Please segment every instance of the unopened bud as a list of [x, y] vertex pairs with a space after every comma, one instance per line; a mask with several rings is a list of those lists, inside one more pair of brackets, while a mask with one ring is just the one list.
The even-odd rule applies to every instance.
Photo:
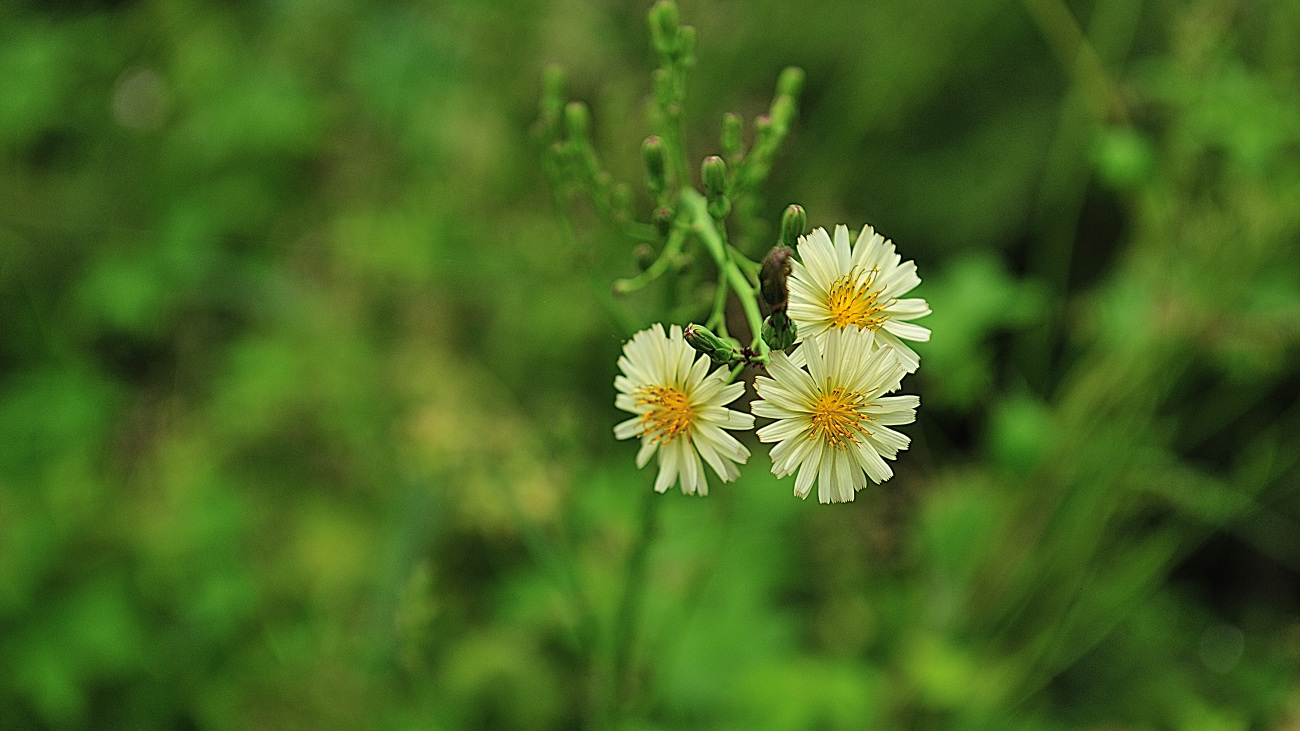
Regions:
[[565, 128], [569, 139], [585, 141], [588, 137], [590, 126], [590, 114], [586, 104], [580, 101], [570, 101], [564, 109]]
[[788, 247], [773, 247], [763, 261], [759, 276], [761, 296], [772, 313], [783, 313], [788, 301], [788, 291], [787, 278], [791, 272], [794, 252]]
[[727, 193], [727, 174], [726, 165], [722, 158], [717, 156], [709, 156], [702, 162], [701, 175], [705, 188], [709, 214], [716, 220], [722, 220], [729, 214], [731, 206]]
[[696, 30], [692, 25], [680, 26], [679, 35], [675, 51], [678, 58], [682, 64], [689, 67], [694, 65], [695, 60], [696, 36]]
[[743, 141], [743, 121], [739, 115], [728, 112], [723, 117], [720, 142], [724, 153], [730, 157], [740, 152]]
[[647, 187], [653, 195], [658, 196], [663, 190], [666, 184], [665, 179], [665, 159], [662, 140], [656, 136], [650, 136], [643, 142], [642, 152], [647, 171], [646, 176]]
[[787, 128], [793, 120], [796, 114], [796, 104], [793, 97], [782, 95], [774, 99], [770, 109], [770, 114], [775, 123], [779, 124], [781, 129]]
[[787, 317], [784, 312], [775, 312], [764, 321], [761, 334], [764, 342], [773, 350], [783, 350], [792, 346], [797, 338], [797, 325]]
[[744, 359], [743, 351], [733, 342], [719, 337], [704, 327], [694, 324], [686, 325], [683, 333], [686, 341], [698, 352], [708, 356], [716, 363], [724, 365], [731, 365]]
[[795, 203], [786, 208], [783, 214], [781, 224], [781, 242], [784, 246], [792, 248], [796, 246], [798, 239], [804, 234], [807, 218], [804, 209]]
[[755, 131], [761, 136], [766, 135], [770, 130], [772, 126], [772, 118], [766, 114], [760, 114], [755, 120]]
[[785, 68], [778, 77], [777, 88], [778, 95], [788, 95], [792, 97], [798, 97], [802, 89], [806, 75], [801, 67], [791, 66]]
[[701, 175], [707, 195], [711, 198], [724, 195], [727, 187], [727, 171], [725, 161], [717, 155], [705, 158], [702, 164]]
[[631, 190], [627, 184], [622, 182], [617, 182], [611, 188], [611, 204], [615, 218], [620, 221], [626, 221], [631, 218], [632, 204], [632, 194]]
[[677, 33], [680, 21], [676, 4], [670, 0], [661, 0], [649, 10], [648, 19], [653, 43], [659, 52], [665, 54], [670, 54], [675, 50], [677, 39]]
[[652, 215], [653, 224], [660, 238], [667, 238], [671, 231], [674, 224], [675, 214], [670, 208], [664, 207], [660, 207], [655, 210]]
[[565, 70], [557, 64], [551, 64], [546, 67], [543, 74], [543, 85], [542, 104], [544, 110], [552, 110], [554, 114], [558, 114], [563, 105], [565, 82]]
[[641, 244], [634, 248], [633, 252], [636, 264], [640, 271], [646, 271], [656, 259], [654, 251], [648, 244]]

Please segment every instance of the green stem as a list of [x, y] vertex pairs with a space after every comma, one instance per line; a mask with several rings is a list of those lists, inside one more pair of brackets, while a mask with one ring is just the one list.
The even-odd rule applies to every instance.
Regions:
[[614, 291], [619, 294], [626, 294], [639, 290], [665, 273], [677, 257], [685, 240], [685, 228], [677, 227], [672, 232], [664, 248], [654, 262], [644, 271], [634, 277], [616, 280], [614, 284]]
[[719, 270], [717, 285], [715, 291], [713, 307], [710, 317], [706, 322], [705, 327], [716, 332], [719, 336], [724, 338], [728, 337], [726, 326], [725, 307], [728, 291], [728, 283], [724, 272]]
[[647, 559], [650, 545], [657, 529], [659, 503], [663, 500], [663, 496], [651, 490], [646, 490], [641, 516], [640, 530], [628, 559], [627, 570], [627, 579], [616, 617], [614, 644], [613, 671], [613, 695], [610, 706], [611, 716], [616, 726], [620, 711], [631, 703], [635, 687], [633, 676], [633, 649], [636, 641], [637, 627], [645, 593]]
[[719, 269], [725, 276], [726, 280], [739, 298], [752, 334], [751, 348], [757, 349], [760, 359], [765, 359], [768, 353], [768, 347], [762, 340], [762, 320], [754, 287], [733, 259], [707, 210], [707, 203], [703, 196], [692, 188], [684, 188], [681, 193], [681, 201], [689, 207], [693, 221], [693, 230], [714, 259]]

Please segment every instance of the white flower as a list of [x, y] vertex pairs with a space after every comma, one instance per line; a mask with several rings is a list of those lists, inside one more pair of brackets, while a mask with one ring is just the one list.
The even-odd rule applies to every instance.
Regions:
[[818, 481], [818, 496], [821, 503], [851, 501], [868, 478], [878, 484], [894, 474], [883, 458], [892, 459], [911, 442], [907, 436], [886, 427], [914, 422], [918, 396], [883, 396], [898, 385], [905, 368], [892, 349], [874, 347], [872, 329], [835, 328], [821, 338], [808, 338], [799, 349], [806, 352], [807, 370], [798, 367], [782, 351], [773, 351], [767, 367], [772, 377], [757, 377], [756, 386], [761, 399], [751, 403], [754, 415], [777, 419], [756, 432], [761, 442], [780, 442], [772, 448], [773, 473], [779, 478], [798, 472], [793, 494], [805, 499], [814, 481]]
[[851, 249], [847, 226], [836, 226], [834, 243], [824, 229], [820, 228], [799, 239], [798, 252], [801, 262], [794, 263], [789, 282], [789, 316], [796, 323], [800, 342], [851, 326], [876, 331], [876, 345], [894, 348], [907, 373], [916, 372], [920, 357], [901, 340], [927, 342], [931, 331], [908, 321], [928, 315], [931, 311], [923, 298], [898, 299], [921, 283], [913, 261], [902, 262], [892, 243], [865, 225]]
[[740, 475], [735, 463], [746, 463], [750, 451], [722, 429], [745, 430], [753, 428], [753, 416], [724, 407], [744, 393], [744, 383], [727, 384], [727, 372], [723, 367], [709, 373], [710, 358], [697, 354], [685, 341], [681, 327], [674, 325], [667, 336], [659, 323], [638, 333], [624, 347], [618, 362], [622, 374], [613, 381], [618, 393], [615, 404], [618, 408], [638, 415], [613, 428], [618, 440], [637, 436], [643, 440], [635, 461], [640, 469], [658, 451], [659, 472], [653, 488], [662, 493], [680, 478], [683, 493], [707, 495], [708, 489], [701, 457], [724, 482], [733, 481]]

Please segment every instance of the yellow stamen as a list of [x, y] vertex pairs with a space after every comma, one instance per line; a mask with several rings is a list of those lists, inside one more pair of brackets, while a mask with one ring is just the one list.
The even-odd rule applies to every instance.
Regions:
[[863, 423], [875, 420], [860, 410], [867, 405], [866, 394], [847, 390], [841, 387], [836, 387], [821, 394], [813, 404], [811, 420], [813, 428], [809, 438], [821, 438], [830, 446], [842, 450], [847, 448], [850, 443], [858, 444], [858, 437], [869, 433]]
[[688, 433], [695, 418], [695, 411], [685, 393], [677, 388], [656, 386], [646, 386], [638, 391], [637, 405], [653, 405], [652, 409], [641, 416], [643, 425], [642, 434], [666, 443], [681, 435]]
[[834, 282], [830, 288], [826, 304], [833, 326], [841, 330], [849, 325], [875, 330], [882, 326], [889, 316], [882, 314], [887, 304], [877, 302], [881, 291], [875, 288], [876, 279], [879, 274], [879, 269], [875, 268], [864, 274], [859, 267], [854, 267], [851, 271]]

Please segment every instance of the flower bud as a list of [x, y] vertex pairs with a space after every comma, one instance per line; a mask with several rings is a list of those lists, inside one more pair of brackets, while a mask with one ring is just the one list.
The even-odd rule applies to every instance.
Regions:
[[773, 312], [773, 314], [764, 321], [761, 334], [764, 342], [773, 350], [783, 350], [794, 345], [797, 337], [797, 325], [786, 316], [784, 312]]
[[565, 106], [564, 111], [565, 128], [569, 139], [577, 141], [587, 141], [590, 127], [590, 115], [587, 105], [580, 101], [571, 101]]
[[777, 95], [788, 95], [796, 98], [800, 95], [805, 79], [805, 74], [802, 68], [795, 66], [785, 67], [778, 78], [777, 87]]
[[675, 50], [677, 57], [682, 64], [688, 67], [693, 66], [695, 62], [696, 34], [696, 30], [692, 25], [680, 26], [679, 35]]
[[611, 191], [611, 205], [613, 214], [616, 220], [622, 222], [626, 222], [631, 218], [632, 212], [632, 191], [626, 183], [620, 182], [612, 184]]
[[755, 129], [760, 137], [765, 136], [771, 130], [772, 124], [772, 118], [766, 114], [762, 114], [755, 118]]
[[665, 173], [665, 159], [662, 140], [656, 136], [650, 136], [643, 142], [642, 152], [647, 171], [646, 184], [650, 192], [657, 197], [664, 189], [666, 184]]
[[653, 224], [660, 238], [666, 239], [671, 232], [674, 223], [675, 215], [673, 210], [667, 207], [659, 207], [653, 212], [652, 217]]
[[563, 67], [557, 64], [551, 64], [546, 67], [543, 74], [543, 85], [542, 104], [544, 109], [553, 110], [558, 115], [563, 103], [565, 84], [565, 72]]
[[633, 252], [636, 264], [640, 271], [644, 271], [648, 269], [655, 260], [656, 257], [653, 249], [647, 244], [643, 243], [634, 248]]
[[773, 101], [770, 110], [770, 114], [773, 121], [778, 125], [778, 129], [784, 130], [793, 122], [797, 110], [796, 104], [793, 97], [785, 95], [779, 95]]
[[781, 244], [787, 247], [794, 248], [798, 240], [804, 233], [806, 225], [806, 214], [803, 208], [795, 203], [786, 208], [782, 216], [781, 229]]
[[720, 156], [709, 156], [702, 162], [701, 175], [707, 196], [711, 198], [725, 195], [727, 186], [727, 171], [725, 161]]
[[729, 214], [731, 206], [730, 201], [726, 193], [727, 187], [727, 174], [726, 165], [722, 158], [717, 156], [711, 156], [702, 161], [701, 176], [705, 188], [709, 214], [716, 220], [722, 220]]
[[763, 261], [759, 276], [761, 296], [772, 313], [783, 313], [788, 301], [788, 292], [787, 279], [791, 271], [794, 252], [788, 247], [773, 247]]
[[685, 339], [696, 351], [708, 356], [716, 363], [724, 365], [730, 365], [741, 361], [745, 358], [743, 351], [733, 342], [719, 337], [704, 327], [694, 324], [688, 324], [683, 332]]
[[659, 53], [668, 55], [676, 49], [678, 29], [680, 21], [677, 6], [672, 0], [659, 0], [649, 12], [648, 19], [653, 44]]
[[723, 117], [720, 142], [722, 149], [727, 156], [734, 156], [740, 152], [743, 142], [743, 121], [739, 115], [728, 112]]

